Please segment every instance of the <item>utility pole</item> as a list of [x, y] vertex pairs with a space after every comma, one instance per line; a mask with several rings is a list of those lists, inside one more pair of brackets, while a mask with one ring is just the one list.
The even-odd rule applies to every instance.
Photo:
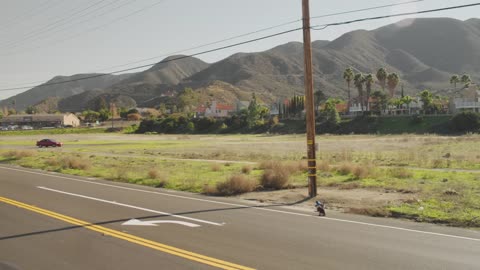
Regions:
[[309, 0], [302, 0], [303, 29], [304, 45], [305, 80], [305, 87], [306, 99], [305, 103], [306, 115], [307, 143], [308, 173], [308, 187], [309, 197], [314, 198], [317, 194], [316, 158], [315, 129], [315, 119], [314, 104], [313, 85], [312, 62], [312, 55], [310, 29], [310, 21]]

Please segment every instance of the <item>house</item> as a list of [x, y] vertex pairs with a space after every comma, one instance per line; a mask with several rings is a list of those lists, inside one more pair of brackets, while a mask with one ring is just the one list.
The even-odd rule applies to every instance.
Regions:
[[469, 111], [480, 112], [480, 91], [478, 85], [472, 84], [468, 88], [464, 88], [457, 96], [450, 99], [450, 112], [454, 114], [460, 112], [465, 111]]
[[209, 106], [207, 105], [201, 105], [196, 109], [196, 113], [197, 117], [213, 117], [217, 118], [226, 117], [230, 115], [231, 113], [235, 112], [235, 106], [226, 104], [222, 104], [218, 103], [214, 100]]
[[65, 114], [43, 114], [21, 115], [11, 115], [7, 116], [0, 120], [1, 126], [16, 125], [20, 126], [25, 125], [30, 126], [38, 128], [47, 127], [67, 127], [65, 126], [78, 127], [80, 124], [80, 120], [76, 115], [69, 113]]

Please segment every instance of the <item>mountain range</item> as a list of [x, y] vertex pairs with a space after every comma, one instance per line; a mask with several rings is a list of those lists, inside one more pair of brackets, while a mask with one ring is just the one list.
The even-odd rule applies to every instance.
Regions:
[[[168, 94], [189, 87], [203, 95], [208, 99], [222, 102], [233, 103], [237, 100], [248, 100], [253, 92], [266, 103], [303, 93], [303, 44], [299, 42], [289, 42], [266, 51], [253, 53], [237, 53], [215, 63], [210, 64], [194, 57], [180, 56], [173, 56], [142, 72], [117, 76], [109, 75], [95, 79], [35, 88], [11, 98], [0, 102], [0, 106], [11, 103], [14, 98], [19, 109], [36, 104], [49, 97], [58, 97], [58, 108], [62, 111], [78, 111], [89, 107], [96, 98], [103, 97], [108, 101], [117, 102], [125, 106], [158, 106]], [[422, 18], [405, 20], [370, 31], [360, 30], [349, 32], [332, 41], [316, 41], [312, 43], [315, 89], [323, 91], [327, 96], [346, 97], [348, 88], [342, 77], [344, 69], [350, 66], [358, 72], [375, 73], [378, 68], [384, 67], [390, 72], [398, 72], [405, 92], [413, 95], [427, 88], [439, 93], [447, 94], [451, 89], [449, 78], [454, 74], [469, 73], [474, 81], [480, 80], [480, 19], [471, 19], [464, 21], [448, 18]], [[86, 75], [75, 75], [71, 77], [56, 77], [51, 81], [66, 80]], [[352, 88], [352, 96], [356, 96], [356, 90]]]

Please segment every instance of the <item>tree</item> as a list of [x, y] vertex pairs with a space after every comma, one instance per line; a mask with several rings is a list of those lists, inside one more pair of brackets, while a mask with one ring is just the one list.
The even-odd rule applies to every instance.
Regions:
[[28, 106], [25, 111], [27, 114], [35, 114], [36, 112], [36, 108], [33, 106]]
[[405, 96], [401, 98], [402, 104], [406, 104], [407, 105], [407, 109], [408, 109], [410, 115], [410, 104], [415, 101], [412, 97], [407, 95], [408, 96]]
[[0, 111], [0, 118], [1, 120], [4, 116], [2, 111]]
[[136, 121], [141, 120], [141, 115], [138, 113], [131, 113], [127, 115], [127, 120], [132, 121]]
[[[346, 81], [348, 89], [348, 94], [347, 109], [348, 111], [350, 106], [351, 100], [351, 89], [350, 91], [351, 84], [352, 80], [353, 82], [354, 77], [354, 73], [352, 68], [350, 67], [346, 69], [343, 74], [343, 79]], [[349, 111], [348, 112], [349, 114]]]
[[460, 77], [457, 75], [453, 75], [450, 79], [450, 84], [453, 84], [455, 89], [456, 89], [457, 83], [461, 82], [460, 81]]
[[372, 101], [372, 106], [371, 110], [379, 114], [382, 112], [380, 111], [386, 110], [388, 102], [388, 100], [387, 96], [384, 91], [379, 90], [372, 93], [373, 103]]
[[369, 99], [371, 95], [372, 87], [374, 83], [374, 79], [373, 74], [370, 73], [365, 76], [366, 95], [366, 101], [367, 111], [370, 111]]
[[82, 114], [83, 117], [86, 122], [94, 122], [98, 121], [99, 117], [100, 114], [98, 112], [90, 110], [86, 110], [88, 111], [83, 111]]
[[364, 89], [363, 89], [365, 81], [365, 78], [362, 73], [359, 73], [354, 76], [354, 84], [357, 89], [359, 94], [359, 98], [362, 112], [364, 111]]
[[431, 110], [433, 102], [433, 94], [428, 90], [424, 90], [419, 94], [420, 96], [420, 98], [423, 103], [423, 108], [424, 114], [425, 114]]
[[107, 109], [102, 109], [98, 112], [99, 114], [99, 120], [103, 122], [104, 121], [108, 120], [111, 116], [111, 112]]
[[326, 95], [321, 91], [319, 90], [314, 93], [314, 101], [316, 110], [318, 107], [319, 109], [320, 104], [324, 101], [326, 100]]
[[100, 112], [102, 110], [108, 110], [107, 103], [104, 97], [102, 96], [96, 99], [95, 98], [93, 109], [94, 110], [98, 112]]
[[395, 90], [398, 85], [400, 81], [398, 74], [394, 73], [390, 73], [387, 77], [387, 85], [390, 92], [390, 97], [394, 97], [395, 95]]
[[109, 109], [111, 116], [113, 119], [118, 118], [119, 114], [118, 115], [118, 110], [115, 103], [113, 102], [111, 103], [110, 104], [110, 109]]
[[337, 104], [341, 103], [341, 100], [332, 98], [330, 98], [326, 101], [324, 110], [325, 116], [327, 121], [326, 122], [334, 126], [338, 125], [339, 124], [341, 119], [337, 110], [336, 107]]
[[462, 76], [460, 80], [462, 84], [463, 83], [466, 89], [467, 86], [468, 88], [469, 86], [472, 81], [470, 75], [466, 74], [462, 75]]
[[381, 86], [383, 91], [385, 91], [387, 77], [388, 75], [388, 73], [385, 68], [381, 68], [377, 71], [376, 76], [376, 77], [378, 81]]
[[5, 106], [2, 107], [2, 112], [4, 116], [8, 116], [9, 115], [8, 110], [9, 109]]
[[195, 107], [198, 103], [199, 98], [199, 94], [196, 92], [191, 88], [185, 88], [178, 96], [178, 106], [182, 112], [190, 112], [190, 108]]

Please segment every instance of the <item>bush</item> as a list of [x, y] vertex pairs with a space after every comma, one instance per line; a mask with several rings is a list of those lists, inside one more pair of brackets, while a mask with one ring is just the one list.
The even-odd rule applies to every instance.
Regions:
[[253, 191], [255, 189], [256, 183], [252, 180], [244, 175], [234, 175], [224, 182], [217, 183], [216, 188], [212, 188], [207, 185], [204, 189], [204, 193], [212, 195], [218, 195], [229, 196], [236, 195]]
[[470, 112], [463, 112], [456, 115], [451, 119], [450, 123], [451, 127], [454, 131], [461, 132], [475, 132], [479, 130], [480, 128], [480, 116], [478, 113]]
[[278, 167], [274, 169], [269, 169], [265, 170], [261, 178], [260, 184], [266, 189], [273, 189], [278, 190], [286, 187], [288, 184], [290, 176], [290, 172], [286, 168], [282, 167]]
[[9, 151], [4, 154], [3, 155], [9, 158], [18, 159], [22, 159], [22, 158], [34, 156], [36, 153], [35, 151], [29, 150], [11, 150], [13, 151]]
[[356, 167], [354, 164], [348, 163], [344, 163], [340, 165], [341, 166], [337, 168], [337, 172], [341, 175], [348, 175], [353, 173]]
[[413, 173], [404, 168], [391, 168], [390, 170], [389, 168], [389, 173], [392, 177], [402, 179], [411, 178], [413, 175]]
[[215, 172], [220, 171], [221, 169], [221, 165], [219, 163], [215, 163], [211, 165], [211, 170]]
[[91, 166], [91, 164], [89, 160], [87, 160], [77, 157], [62, 157], [64, 158], [60, 159], [59, 163], [63, 169], [69, 169], [86, 170], [90, 168]]
[[252, 166], [249, 165], [245, 165], [241, 168], [243, 169], [241, 169], [243, 174], [250, 174], [252, 170]]
[[167, 175], [164, 173], [155, 168], [153, 168], [148, 171], [148, 178], [157, 180], [166, 181]]

